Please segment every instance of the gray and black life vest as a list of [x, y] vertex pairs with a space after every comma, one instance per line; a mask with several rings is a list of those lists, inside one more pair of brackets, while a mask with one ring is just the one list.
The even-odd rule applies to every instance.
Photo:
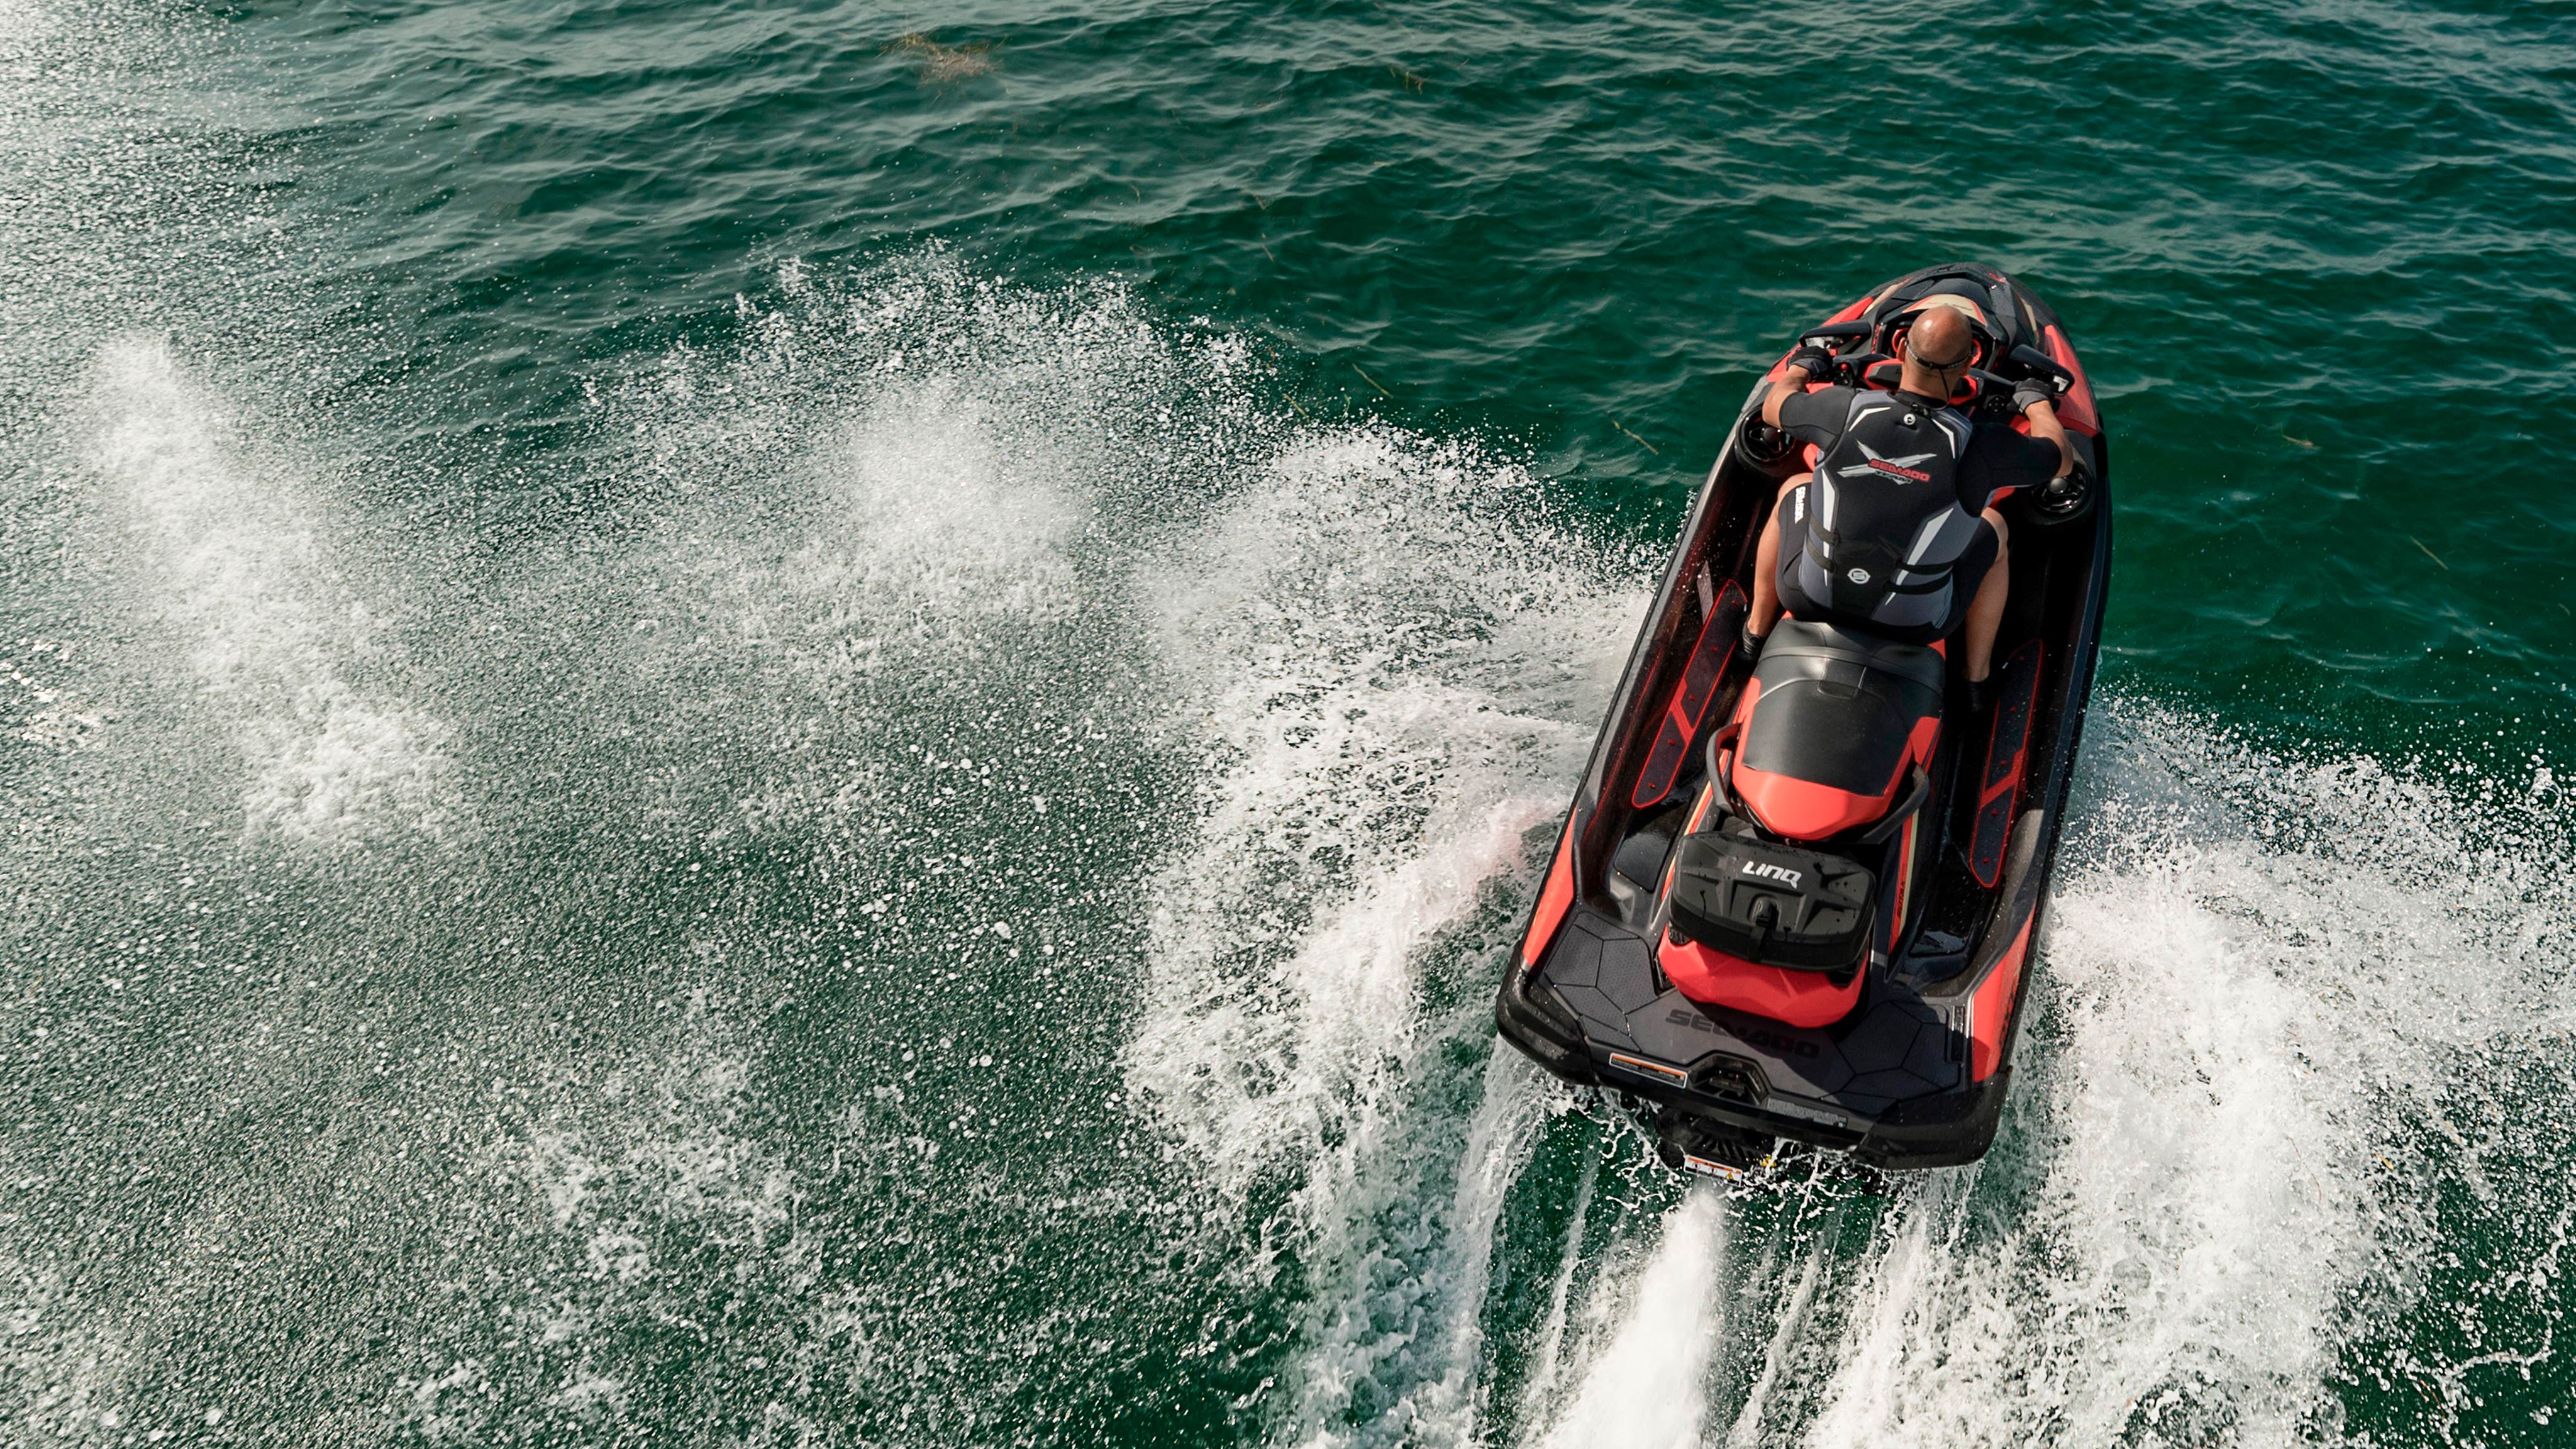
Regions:
[[1819, 458], [1807, 494], [1806, 545], [1797, 564], [1797, 588], [1846, 623], [1896, 630], [1936, 629], [1952, 611], [1953, 570], [1974, 539], [1979, 518], [1960, 506], [1956, 479], [1973, 431], [1971, 421], [1957, 410], [1878, 391], [1862, 391], [1854, 395], [1840, 440]]

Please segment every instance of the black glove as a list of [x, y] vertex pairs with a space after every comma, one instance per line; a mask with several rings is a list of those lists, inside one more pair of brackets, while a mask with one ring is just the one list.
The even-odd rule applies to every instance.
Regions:
[[2042, 401], [2054, 402], [2059, 394], [2055, 377], [2039, 377], [2025, 379], [2015, 384], [2010, 398], [2016, 413], [2026, 412], [2032, 404]]
[[1805, 368], [1811, 380], [1831, 381], [1837, 373], [1837, 362], [1833, 353], [1823, 347], [1812, 344], [1805, 344], [1796, 349], [1787, 360], [1786, 366]]

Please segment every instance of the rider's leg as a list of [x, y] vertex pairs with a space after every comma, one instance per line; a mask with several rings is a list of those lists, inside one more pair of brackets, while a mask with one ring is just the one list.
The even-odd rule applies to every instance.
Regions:
[[1983, 681], [1991, 674], [1993, 646], [2004, 614], [2009, 585], [2009, 529], [1996, 509], [1985, 509], [1981, 516], [1994, 529], [1997, 540], [1996, 555], [1967, 610], [1961, 635], [1964, 648], [1963, 675], [1969, 681]]
[[1773, 508], [1758, 541], [1750, 608], [1744, 628], [1745, 635], [1755, 639], [1766, 637], [1778, 619], [1781, 609], [1777, 586], [1780, 510], [1792, 490], [1810, 480], [1812, 474], [1800, 473], [1787, 480], [1778, 490]]

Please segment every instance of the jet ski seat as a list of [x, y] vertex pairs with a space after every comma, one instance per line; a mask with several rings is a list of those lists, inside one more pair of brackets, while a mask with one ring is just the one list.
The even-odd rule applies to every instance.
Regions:
[[1733, 794], [1761, 825], [1786, 839], [1815, 842], [1876, 820], [1892, 809], [1911, 766], [1928, 764], [1939, 735], [1946, 665], [1938, 648], [1892, 642], [1834, 624], [1783, 618], [1768, 639], [1737, 711], [1729, 785]]

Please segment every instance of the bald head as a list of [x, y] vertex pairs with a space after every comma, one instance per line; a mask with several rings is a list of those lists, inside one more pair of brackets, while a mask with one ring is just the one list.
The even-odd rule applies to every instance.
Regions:
[[1956, 309], [1936, 305], [1922, 309], [1911, 325], [1906, 338], [1910, 362], [1927, 362], [1934, 365], [1964, 365], [1974, 352], [1974, 339], [1967, 321]]
[[[1948, 399], [1959, 372], [1975, 354], [1975, 339], [1965, 318], [1952, 307], [1934, 304], [1917, 312], [1899, 345], [1902, 353], [1902, 370], [1898, 385], [1904, 390], [1927, 398]], [[1936, 371], [1925, 363], [1946, 365]]]

